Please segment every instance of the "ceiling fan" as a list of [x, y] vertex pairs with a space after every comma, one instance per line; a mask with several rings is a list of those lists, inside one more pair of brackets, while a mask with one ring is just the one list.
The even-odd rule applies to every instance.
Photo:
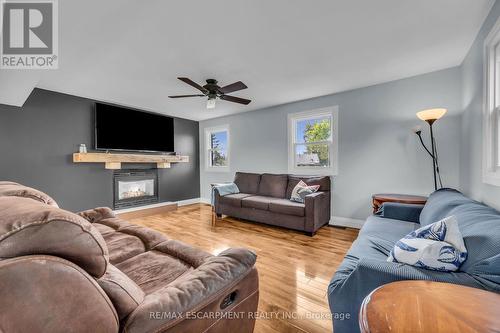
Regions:
[[169, 96], [171, 98], [201, 97], [208, 97], [207, 104], [207, 109], [211, 109], [215, 108], [216, 100], [218, 98], [231, 102], [247, 105], [252, 101], [250, 100], [238, 97], [226, 95], [230, 93], [248, 88], [243, 82], [239, 81], [229, 85], [222, 87], [218, 86], [217, 80], [213, 79], [206, 79], [207, 84], [203, 86], [196, 83], [190, 79], [185, 77], [178, 77], [178, 79], [184, 82], [201, 91], [203, 94]]

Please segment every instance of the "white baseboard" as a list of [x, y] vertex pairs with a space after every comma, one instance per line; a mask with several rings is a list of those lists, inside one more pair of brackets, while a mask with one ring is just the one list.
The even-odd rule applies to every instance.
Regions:
[[192, 198], [194, 199], [189, 199], [178, 201], [177, 200], [177, 205], [180, 206], [184, 206], [194, 204], [200, 203], [200, 198]]
[[135, 207], [128, 208], [124, 209], [116, 210], [113, 213], [120, 214], [148, 209], [172, 205], [182, 206], [200, 203], [200, 198], [195, 198], [191, 199], [182, 200], [175, 202], [176, 201], [170, 202], [163, 202], [154, 204]]
[[114, 210], [114, 213], [117, 214], [121, 214], [131, 212], [138, 211], [146, 209], [161, 207], [170, 205], [174, 205], [177, 203], [175, 202], [164, 202], [160, 203], [154, 204], [128, 208], [124, 209]]
[[211, 204], [211, 199], [209, 198], [200, 198], [200, 203], [209, 204]]
[[365, 220], [348, 218], [344, 217], [334, 216], [332, 216], [330, 220], [330, 221], [329, 225], [336, 226], [347, 227], [361, 229], [361, 228], [364, 224]]

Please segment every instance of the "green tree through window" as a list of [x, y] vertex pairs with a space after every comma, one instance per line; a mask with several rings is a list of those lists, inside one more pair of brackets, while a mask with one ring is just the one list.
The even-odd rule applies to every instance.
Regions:
[[218, 138], [216, 134], [220, 134], [218, 133], [211, 133], [211, 151], [212, 157], [211, 155], [212, 166], [225, 166], [226, 164], [226, 158], [224, 150], [224, 146]]
[[[310, 122], [306, 124], [304, 134], [304, 142], [308, 143], [315, 142], [323, 142], [329, 140], [331, 135], [331, 124], [330, 119], [324, 119], [320, 121]], [[307, 146], [307, 154], [317, 154], [319, 158], [321, 165], [329, 165], [329, 146], [326, 144], [312, 144]]]

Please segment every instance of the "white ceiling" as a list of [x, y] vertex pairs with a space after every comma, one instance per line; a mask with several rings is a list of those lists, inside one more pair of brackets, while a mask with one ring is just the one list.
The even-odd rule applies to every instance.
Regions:
[[[59, 0], [59, 17], [60, 43], [59, 70], [42, 72], [37, 87], [197, 120], [238, 113], [380, 83], [459, 65], [465, 56], [494, 1], [488, 0], [216, 0], [209, 1], [191, 0], [105, 0]], [[222, 86], [240, 80], [247, 84], [249, 89], [232, 94], [254, 100], [248, 107], [220, 100], [215, 110], [206, 110], [204, 98], [172, 100], [167, 95], [198, 93], [194, 89], [178, 80], [176, 76], [186, 76], [200, 83], [209, 78], [217, 78]]]

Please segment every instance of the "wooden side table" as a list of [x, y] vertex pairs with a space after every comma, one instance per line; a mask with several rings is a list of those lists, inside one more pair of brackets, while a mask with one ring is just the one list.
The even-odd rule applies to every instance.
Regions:
[[375, 214], [384, 202], [392, 202], [410, 204], [425, 204], [428, 198], [424, 196], [413, 195], [397, 194], [380, 194], [375, 194], [372, 196], [373, 212]]
[[418, 333], [430, 332], [437, 333], [454, 333], [459, 332], [463, 333], [476, 332], [500, 332], [500, 295], [498, 294], [479, 289], [453, 284], [424, 281], [400, 281], [384, 285], [376, 289], [369, 295], [364, 300], [360, 310], [359, 319], [360, 330], [364, 333], [393, 332], [403, 333], [407, 332]]

